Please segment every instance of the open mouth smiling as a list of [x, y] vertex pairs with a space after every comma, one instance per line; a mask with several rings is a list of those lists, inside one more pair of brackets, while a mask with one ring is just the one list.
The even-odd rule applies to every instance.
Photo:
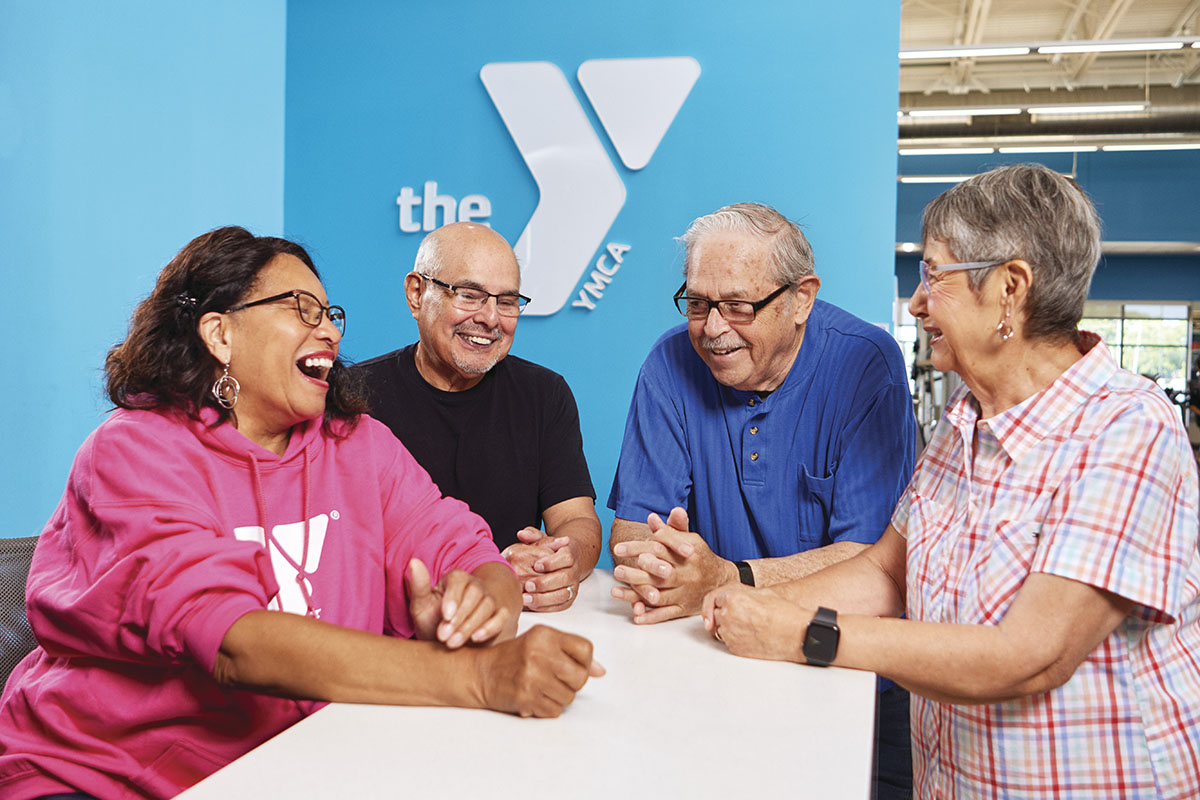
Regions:
[[487, 349], [501, 339], [500, 331], [461, 326], [453, 332], [470, 349]]
[[305, 376], [322, 382], [326, 382], [334, 362], [333, 358], [326, 356], [307, 356], [298, 359], [296, 363], [297, 367]]

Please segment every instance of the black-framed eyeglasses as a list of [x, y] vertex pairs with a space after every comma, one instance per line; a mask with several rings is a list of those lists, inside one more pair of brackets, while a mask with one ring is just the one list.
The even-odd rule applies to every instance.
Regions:
[[922, 259], [919, 264], [920, 283], [928, 295], [930, 291], [930, 273], [944, 271], [960, 271], [984, 269], [1007, 263], [1003, 261], [977, 262], [970, 262], [943, 264], [932, 266]]
[[291, 290], [273, 296], [240, 304], [227, 309], [225, 313], [230, 313], [261, 305], [267, 304], [293, 297], [298, 315], [303, 323], [314, 328], [320, 325], [326, 315], [332, 326], [342, 335], [345, 331], [346, 311], [339, 305], [324, 306], [316, 296], [306, 290]]
[[494, 294], [475, 287], [459, 286], [450, 284], [423, 273], [417, 273], [421, 278], [426, 279], [450, 292], [452, 296], [452, 302], [455, 307], [465, 311], [477, 311], [485, 305], [489, 298], [496, 298], [497, 313], [502, 316], [511, 317], [519, 316], [531, 299], [519, 293], [506, 293]]
[[795, 284], [786, 284], [781, 286], [766, 297], [759, 301], [737, 300], [712, 300], [700, 297], [690, 297], [685, 295], [686, 281], [677, 291], [673, 297], [676, 307], [680, 313], [689, 319], [706, 319], [709, 315], [711, 308], [715, 307], [724, 319], [729, 322], [749, 322], [755, 319], [757, 313]]

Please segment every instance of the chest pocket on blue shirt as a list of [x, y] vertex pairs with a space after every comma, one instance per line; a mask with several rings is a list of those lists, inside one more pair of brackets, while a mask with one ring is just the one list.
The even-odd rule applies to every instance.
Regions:
[[836, 476], [832, 474], [826, 477], [817, 477], [810, 474], [806, 466], [801, 463], [798, 478], [798, 551], [803, 551], [831, 543], [828, 535]]

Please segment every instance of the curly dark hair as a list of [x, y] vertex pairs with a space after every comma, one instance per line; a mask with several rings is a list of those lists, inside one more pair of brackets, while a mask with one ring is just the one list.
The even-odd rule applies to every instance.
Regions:
[[[193, 239], [162, 269], [152, 293], [137, 306], [131, 319], [127, 337], [108, 351], [105, 364], [108, 397], [118, 407], [130, 409], [177, 408], [195, 419], [204, 405], [217, 410], [217, 425], [227, 420], [231, 412], [216, 403], [210, 389], [221, 365], [204, 344], [197, 329], [200, 317], [211, 311], [222, 312], [246, 299], [261, 272], [275, 257], [286, 254], [298, 258], [320, 279], [317, 268], [303, 247], [283, 238], [256, 236], [239, 226], [218, 228]], [[361, 386], [339, 357], [329, 374], [324, 423], [325, 432], [336, 435], [333, 422], [343, 422], [342, 435], [352, 429], [367, 406]]]

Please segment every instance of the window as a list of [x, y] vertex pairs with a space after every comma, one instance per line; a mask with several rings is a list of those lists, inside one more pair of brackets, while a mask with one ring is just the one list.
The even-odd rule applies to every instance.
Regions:
[[1098, 333], [1105, 340], [1123, 368], [1155, 380], [1166, 390], [1186, 393], [1189, 377], [1189, 308], [1188, 304], [1172, 303], [1152, 304], [1138, 303], [1090, 302], [1085, 307], [1085, 316], [1079, 327]]

